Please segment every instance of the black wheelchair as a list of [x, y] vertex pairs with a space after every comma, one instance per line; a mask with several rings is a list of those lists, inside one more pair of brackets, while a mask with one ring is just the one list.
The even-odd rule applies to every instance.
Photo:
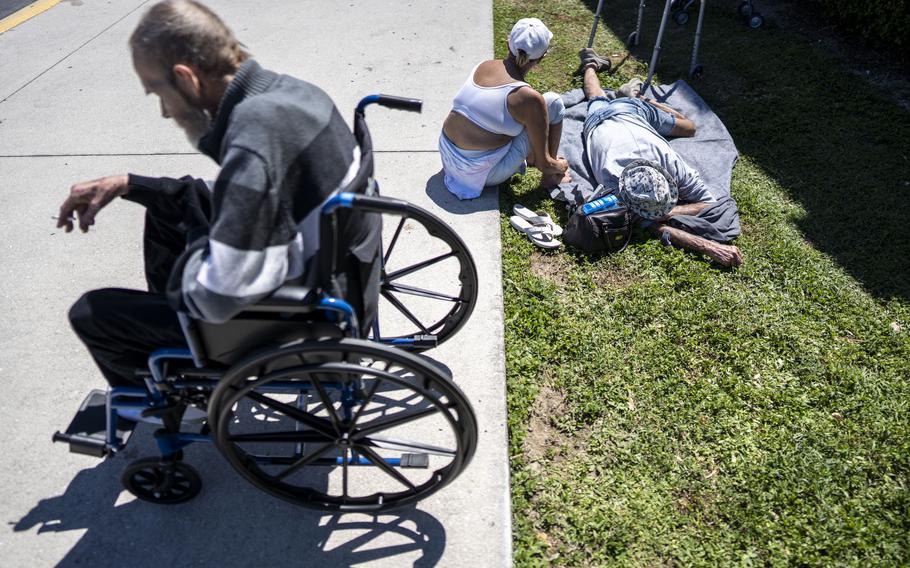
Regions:
[[[91, 391], [66, 431], [54, 433], [53, 440], [68, 443], [72, 452], [110, 458], [125, 448], [137, 423], [120, 415], [128, 410], [160, 425], [153, 435], [161, 455], [131, 462], [121, 476], [124, 487], [139, 499], [161, 504], [184, 503], [198, 494], [202, 485], [198, 471], [183, 461], [183, 448], [195, 442], [210, 442], [244, 478], [263, 491], [298, 505], [329, 511], [381, 511], [413, 503], [448, 485], [469, 464], [476, 448], [478, 431], [475, 415], [466, 396], [439, 366], [418, 353], [450, 338], [466, 323], [476, 303], [477, 275], [473, 259], [461, 238], [439, 218], [408, 202], [379, 196], [364, 108], [371, 104], [419, 112], [421, 101], [383, 95], [365, 97], [355, 109], [354, 133], [362, 151], [359, 173], [346, 188], [323, 203], [320, 219], [320, 247], [316, 260], [320, 281], [312, 286], [286, 285], [224, 324], [210, 324], [178, 313], [188, 348], [158, 349], [149, 356], [147, 369], [137, 370], [146, 388], [121, 387]], [[381, 304], [369, 334], [358, 323], [357, 302], [339, 296], [335, 279], [346, 251], [341, 236], [355, 214], [381, 216], [385, 229], [376, 275]]]

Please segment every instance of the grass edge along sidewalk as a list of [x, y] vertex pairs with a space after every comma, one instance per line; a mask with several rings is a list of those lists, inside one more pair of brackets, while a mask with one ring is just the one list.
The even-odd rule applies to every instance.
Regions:
[[[898, 280], [906, 276], [907, 242], [883, 237], [900, 234], [907, 215], [906, 190], [890, 201], [888, 195], [910, 178], [906, 142], [900, 147], [892, 134], [910, 127], [907, 113], [869, 87], [839, 61], [793, 29], [772, 23], [759, 32], [746, 32], [735, 18], [735, 5], [708, 6], [701, 57], [707, 74], [695, 87], [728, 125], [742, 155], [734, 171], [732, 193], [742, 209], [744, 268], [724, 271], [693, 255], [664, 247], [640, 234], [627, 251], [612, 257], [590, 258], [567, 251], [542, 253], [506, 224], [514, 202], [566, 217], [536, 186], [536, 174], [515, 179], [501, 194], [505, 320], [515, 559], [516, 565], [755, 565], [907, 564], [910, 527], [910, 293]], [[549, 55], [528, 79], [537, 89], [562, 91], [579, 85], [576, 52], [586, 42], [596, 2], [495, 0], [494, 48], [503, 57], [508, 30], [518, 17], [540, 17], [556, 34]], [[609, 2], [594, 48], [617, 53], [634, 23], [635, 0]], [[665, 43], [684, 47], [666, 50], [657, 75], [672, 80], [686, 73], [693, 29], [670, 28]], [[642, 72], [650, 49], [647, 39], [616, 75], [602, 79], [611, 88]], [[875, 179], [864, 179], [861, 164], [878, 157]], [[879, 204], [878, 214], [858, 200], [848, 200], [851, 191]], [[656, 29], [659, 10], [650, 6], [645, 27]], [[863, 243], [851, 243], [861, 222]]]

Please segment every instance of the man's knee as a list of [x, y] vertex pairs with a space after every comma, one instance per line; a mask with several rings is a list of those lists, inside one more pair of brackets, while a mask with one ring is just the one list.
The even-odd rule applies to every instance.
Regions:
[[93, 292], [89, 292], [82, 295], [69, 309], [68, 317], [72, 327], [77, 331], [85, 328], [86, 323], [91, 322], [91, 301], [90, 294]]
[[561, 95], [553, 92], [547, 92], [543, 94], [543, 96], [546, 102], [548, 111], [549, 123], [554, 124], [562, 122], [565, 114], [565, 106], [563, 101]]
[[103, 289], [88, 291], [80, 297], [70, 308], [68, 315], [70, 323], [72, 327], [80, 337], [85, 337], [89, 335], [94, 335], [98, 328], [98, 324], [99, 316], [102, 316], [107, 311], [103, 309], [108, 290]]

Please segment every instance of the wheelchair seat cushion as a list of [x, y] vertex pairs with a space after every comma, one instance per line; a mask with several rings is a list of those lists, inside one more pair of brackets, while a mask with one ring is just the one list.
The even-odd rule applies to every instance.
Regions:
[[230, 365], [251, 352], [268, 347], [274, 347], [302, 339], [340, 338], [345, 335], [337, 323], [318, 320], [319, 314], [294, 314], [266, 312], [258, 313], [244, 312], [228, 322], [217, 324], [199, 321], [197, 324], [200, 338], [208, 360], [223, 364]]

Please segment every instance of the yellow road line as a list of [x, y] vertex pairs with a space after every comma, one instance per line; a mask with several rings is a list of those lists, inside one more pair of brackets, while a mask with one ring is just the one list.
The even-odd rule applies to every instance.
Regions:
[[39, 0], [0, 20], [0, 35], [33, 17], [39, 15], [57, 4], [62, 0]]

